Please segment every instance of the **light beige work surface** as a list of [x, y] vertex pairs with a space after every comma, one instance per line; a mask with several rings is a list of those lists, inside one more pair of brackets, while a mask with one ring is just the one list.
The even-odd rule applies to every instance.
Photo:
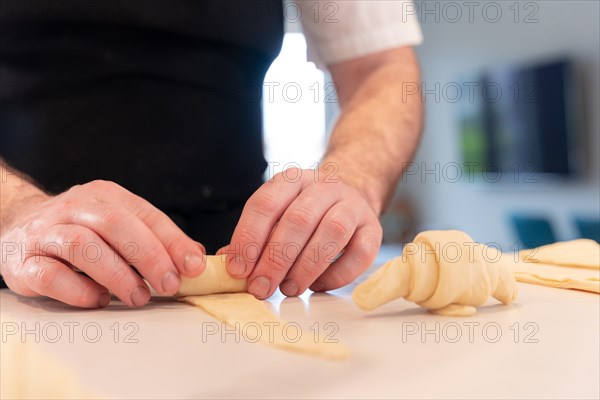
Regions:
[[[92, 393], [117, 398], [417, 398], [598, 398], [600, 367], [600, 296], [590, 293], [519, 284], [520, 296], [515, 305], [505, 306], [490, 300], [490, 307], [481, 307], [476, 317], [452, 318], [433, 315], [411, 303], [399, 300], [368, 314], [353, 305], [350, 298], [351, 287], [329, 294], [308, 295], [286, 300], [278, 292], [270, 301], [284, 320], [300, 325], [310, 335], [312, 325], [349, 345], [353, 355], [346, 361], [331, 361], [283, 351], [258, 343], [248, 343], [230, 331], [222, 338], [225, 329], [206, 314], [186, 304], [161, 298], [141, 309], [130, 309], [115, 301], [106, 310], [90, 311], [77, 310], [48, 299], [24, 299], [6, 290], [0, 291], [0, 306], [4, 346], [21, 340], [22, 329], [29, 329], [24, 342], [33, 343], [38, 332], [41, 347], [51, 358], [75, 371], [82, 385]], [[291, 341], [295, 332], [293, 325], [289, 331]], [[20, 332], [8, 335], [16, 326]], [[56, 340], [57, 326], [62, 335]]]

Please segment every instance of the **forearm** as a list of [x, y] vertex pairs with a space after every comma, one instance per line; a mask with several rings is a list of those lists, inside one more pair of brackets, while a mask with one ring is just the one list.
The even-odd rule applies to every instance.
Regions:
[[342, 113], [333, 131], [323, 163], [333, 162], [337, 165], [339, 178], [358, 189], [367, 199], [376, 213], [380, 214], [397, 183], [407, 162], [411, 160], [419, 140], [422, 127], [422, 103], [419, 96], [403, 96], [403, 90], [408, 82], [413, 89], [421, 80], [417, 61], [411, 49], [402, 49], [374, 63], [368, 62], [358, 66], [336, 71], [335, 65], [331, 70], [338, 87], [338, 94]]
[[15, 216], [18, 211], [18, 205], [23, 201], [35, 197], [46, 197], [47, 195], [33, 183], [32, 179], [20, 172], [15, 170], [9, 166], [0, 157], [0, 234]]

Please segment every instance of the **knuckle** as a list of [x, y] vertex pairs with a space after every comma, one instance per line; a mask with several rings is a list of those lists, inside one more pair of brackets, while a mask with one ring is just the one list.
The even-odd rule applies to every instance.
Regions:
[[129, 271], [124, 267], [118, 267], [110, 271], [108, 278], [108, 284], [113, 287], [118, 287], [122, 286], [127, 279], [129, 275]]
[[66, 232], [61, 235], [62, 236], [63, 244], [67, 244], [68, 243], [73, 245], [80, 246], [84, 245], [90, 242], [88, 235], [77, 229], [73, 229]]
[[59, 195], [59, 196], [76, 194], [81, 191], [84, 186], [85, 185], [79, 184], [77, 184], [70, 187], [70, 188], [63, 193]]
[[86, 186], [90, 185], [89, 186], [95, 189], [102, 190], [117, 190], [121, 188], [121, 186], [116, 183], [112, 181], [98, 179], [90, 182], [86, 184]]
[[248, 203], [250, 210], [259, 214], [263, 216], [270, 216], [273, 211], [276, 207], [277, 202], [274, 196], [264, 191], [259, 191], [254, 194], [250, 199]]
[[125, 212], [119, 208], [113, 207], [107, 207], [102, 214], [101, 219], [102, 223], [107, 226], [117, 226], [121, 224], [125, 220], [127, 216]]
[[171, 239], [173, 240], [169, 240], [165, 243], [163, 243], [164, 247], [168, 254], [173, 255], [184, 252], [184, 244], [181, 240]]
[[[163, 246], [158, 244], [154, 245], [151, 245], [147, 250], [144, 255], [144, 260], [146, 265], [153, 263], [156, 263], [156, 260], [162, 260], [164, 255], [165, 250]], [[162, 263], [157, 263], [160, 264], [164, 264]]]
[[141, 220], [151, 229], [159, 223], [163, 217], [168, 218], [161, 213], [156, 210], [149, 207], [144, 207], [136, 212], [139, 219]]
[[278, 273], [286, 273], [290, 266], [290, 263], [284, 258], [280, 252], [275, 252], [267, 258], [267, 265], [270, 271], [274, 271]]
[[237, 235], [235, 242], [235, 243], [232, 240], [232, 245], [238, 243], [242, 246], [246, 245], [251, 244], [259, 245], [259, 235], [255, 231], [248, 229], [244, 229]]
[[321, 273], [321, 269], [317, 263], [306, 259], [302, 259], [298, 264], [298, 271], [301, 278], [311, 277], [315, 277]]
[[290, 225], [297, 228], [305, 228], [310, 225], [313, 219], [312, 214], [310, 210], [303, 207], [294, 207], [285, 214], [284, 219], [285, 222]]
[[279, 175], [279, 179], [287, 183], [296, 183], [302, 176], [302, 169], [298, 167], [290, 167], [283, 170], [283, 171], [278, 174]]
[[45, 266], [38, 265], [35, 269], [34, 274], [34, 278], [37, 283], [37, 285], [41, 290], [45, 290], [51, 288], [56, 280], [58, 273], [58, 268], [52, 268]]
[[273, 181], [276, 183], [290, 183], [290, 178], [295, 177], [293, 178], [297, 177], [297, 174], [302, 172], [296, 167], [290, 167], [278, 173], [274, 176]]
[[[65, 196], [58, 201], [53, 204], [51, 211], [55, 216], [62, 215], [70, 215], [80, 208], [81, 204], [80, 199], [81, 197], [77, 191], [73, 191], [70, 195]], [[69, 190], [74, 190], [73, 188]]]
[[337, 238], [344, 239], [348, 237], [350, 233], [350, 227], [348, 226], [348, 222], [339, 216], [331, 216], [324, 221], [324, 228], [325, 234], [333, 238]]
[[77, 209], [80, 204], [79, 200], [77, 198], [71, 197], [67, 197], [59, 203], [59, 207], [65, 211]]

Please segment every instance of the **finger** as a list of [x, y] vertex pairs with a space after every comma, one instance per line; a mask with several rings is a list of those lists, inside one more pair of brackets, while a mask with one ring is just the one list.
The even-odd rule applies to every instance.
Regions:
[[337, 289], [351, 283], [373, 263], [378, 253], [382, 237], [381, 228], [377, 222], [358, 228], [355, 234], [349, 242], [340, 258], [331, 265], [310, 287], [310, 289], [317, 292]]
[[154, 234], [162, 244], [180, 273], [187, 276], [195, 276], [201, 274], [205, 267], [205, 251], [203, 246], [199, 247], [198, 243], [185, 234], [166, 214], [141, 197], [134, 194], [114, 182], [106, 181], [94, 181], [94, 190], [99, 191], [98, 195], [101, 199], [109, 192], [111, 197], [105, 201], [112, 204], [116, 201], [135, 213], [140, 219]]
[[206, 266], [206, 261], [205, 259], [206, 251], [203, 245], [190, 238], [165, 214], [140, 197], [138, 197], [137, 212], [138, 216], [155, 235], [163, 245], [180, 273], [189, 277], [200, 275], [204, 270]]
[[235, 277], [247, 277], [252, 271], [275, 225], [292, 202], [302, 190], [302, 182], [288, 179], [287, 176], [294, 176], [294, 171], [302, 172], [298, 169], [290, 169], [289, 175], [282, 173], [277, 175], [271, 180], [262, 185], [249, 199], [245, 205], [242, 214], [233, 234], [232, 239], [227, 251], [227, 266], [229, 274]]
[[109, 204], [97, 203], [87, 205], [72, 213], [72, 224], [81, 225], [97, 233], [103, 240], [111, 245], [124, 259], [127, 263], [135, 266], [137, 270], [141, 273], [158, 292], [164, 295], [172, 295], [176, 293], [181, 283], [178, 271], [163, 245], [149, 228], [132, 212], [120, 206]]
[[330, 190], [325, 190], [321, 187], [314, 185], [300, 193], [283, 214], [279, 222], [275, 228], [268, 242], [267, 248], [263, 251], [249, 278], [248, 292], [261, 299], [268, 298], [282, 281], [319, 225], [324, 215], [335, 205], [339, 198], [339, 192]]
[[44, 255], [55, 258], [78, 268], [104, 287], [108, 289], [126, 304], [130, 306], [143, 306], [150, 300], [151, 293], [146, 284], [141, 278], [125, 261], [116, 251], [106, 244], [102, 238], [92, 231], [84, 227], [73, 225], [58, 225], [48, 232], [45, 238]]
[[77, 273], [60, 261], [47, 257], [37, 255], [29, 258], [23, 263], [23, 278], [28, 284], [30, 290], [40, 295], [47, 296], [71, 305], [84, 308], [94, 308], [105, 307], [110, 301], [110, 295], [107, 289], [81, 274]]
[[358, 222], [354, 211], [347, 205], [340, 203], [329, 210], [325, 216], [311, 239], [291, 268], [281, 285], [281, 292], [287, 296], [296, 296], [302, 293], [334, 262], [335, 258], [350, 241], [357, 228]]

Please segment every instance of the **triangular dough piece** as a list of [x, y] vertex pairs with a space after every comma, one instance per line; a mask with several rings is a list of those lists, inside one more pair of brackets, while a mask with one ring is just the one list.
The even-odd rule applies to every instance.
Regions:
[[189, 296], [177, 299], [198, 307], [220, 320], [239, 331], [251, 342], [261, 342], [284, 349], [335, 359], [346, 359], [349, 355], [349, 349], [342, 343], [336, 341], [329, 342], [325, 335], [302, 331], [296, 323], [292, 324], [280, 319], [269, 310], [266, 304], [247, 293], [236, 293], [234, 294], [221, 294], [197, 296]]
[[585, 268], [596, 269], [600, 269], [600, 244], [590, 239], [578, 239], [573, 241], [559, 242], [533, 249], [523, 250], [519, 253], [522, 260], [528, 263], [537, 263]]

